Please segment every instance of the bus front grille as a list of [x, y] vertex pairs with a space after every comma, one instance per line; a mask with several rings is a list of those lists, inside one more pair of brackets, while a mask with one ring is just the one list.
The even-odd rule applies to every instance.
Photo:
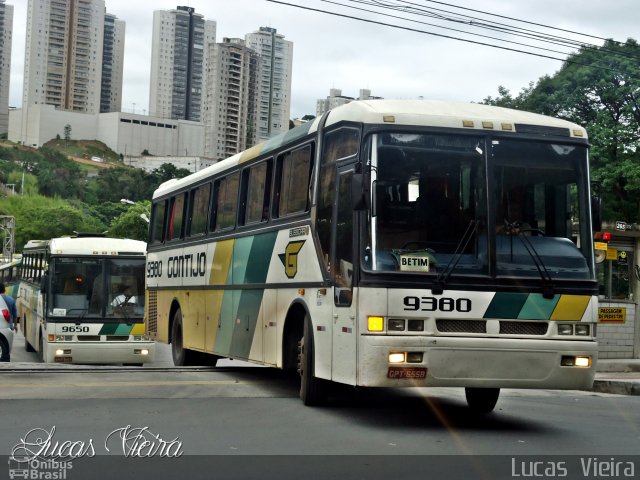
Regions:
[[101, 336], [99, 335], [78, 335], [77, 337], [78, 341], [93, 341], [91, 342], [99, 341], [101, 340]]
[[153, 335], [157, 334], [157, 290], [149, 290], [148, 293], [148, 315], [146, 321], [147, 321], [146, 332]]
[[525, 321], [521, 322], [509, 321], [500, 321], [500, 334], [517, 335], [536, 335], [541, 336], [546, 334], [548, 329], [548, 324], [544, 322], [537, 322]]
[[437, 319], [436, 322], [436, 326], [439, 332], [448, 333], [486, 333], [486, 322], [479, 320], [459, 320]]
[[129, 340], [129, 336], [127, 335], [107, 335], [106, 337], [106, 341], [127, 341]]

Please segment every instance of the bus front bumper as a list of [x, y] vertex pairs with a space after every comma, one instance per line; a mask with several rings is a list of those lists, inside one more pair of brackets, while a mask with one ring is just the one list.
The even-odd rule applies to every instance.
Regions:
[[[362, 386], [391, 387], [464, 387], [587, 390], [592, 388], [597, 360], [597, 343], [592, 340], [566, 341], [562, 340], [483, 338], [370, 336], [362, 335], [360, 341], [357, 384]], [[390, 354], [400, 354], [398, 358], [405, 354], [405, 361], [390, 363]]]
[[135, 364], [152, 363], [155, 358], [155, 342], [137, 342], [101, 343], [85, 342], [87, 343], [74, 343], [50, 342], [47, 346], [47, 362], [52, 363], [95, 364]]

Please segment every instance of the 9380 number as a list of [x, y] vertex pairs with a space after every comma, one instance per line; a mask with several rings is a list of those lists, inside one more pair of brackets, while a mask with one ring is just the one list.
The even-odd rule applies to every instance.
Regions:
[[465, 298], [437, 297], [428, 297], [406, 296], [403, 300], [405, 306], [404, 311], [428, 311], [457, 312], [465, 313], [471, 311], [472, 307], [472, 303], [471, 299]]

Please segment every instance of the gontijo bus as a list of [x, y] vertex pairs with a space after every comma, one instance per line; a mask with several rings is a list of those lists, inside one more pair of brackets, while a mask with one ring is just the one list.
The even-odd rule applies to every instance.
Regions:
[[[119, 363], [137, 365], [154, 361], [155, 344], [146, 337], [143, 320], [144, 304], [144, 278], [146, 243], [134, 240], [109, 238], [93, 235], [78, 235], [47, 240], [32, 240], [25, 245], [19, 272], [20, 280], [17, 306], [27, 350], [36, 351], [43, 362], [96, 364]], [[126, 290], [132, 295], [128, 298], [119, 296]]]
[[148, 333], [161, 342], [170, 342], [177, 366], [225, 356], [301, 372], [301, 399], [308, 405], [325, 400], [327, 381], [362, 386], [465, 386], [468, 404], [479, 411], [493, 410], [501, 388], [583, 389], [592, 386], [596, 357], [597, 286], [594, 273], [587, 133], [580, 126], [554, 118], [483, 105], [428, 101], [374, 101], [351, 102], [299, 127], [187, 177], [165, 183], [154, 193], [148, 250], [146, 320]]

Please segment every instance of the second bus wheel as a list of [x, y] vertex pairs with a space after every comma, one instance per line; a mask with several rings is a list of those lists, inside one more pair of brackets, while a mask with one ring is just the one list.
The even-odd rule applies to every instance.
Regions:
[[492, 412], [495, 407], [499, 397], [500, 392], [500, 388], [480, 388], [468, 387], [464, 389], [468, 405], [476, 413], [484, 414]]
[[173, 362], [175, 366], [191, 366], [199, 364], [196, 362], [197, 356], [196, 352], [184, 348], [183, 341], [183, 327], [182, 314], [180, 309], [175, 311], [171, 334], [171, 346]]
[[313, 330], [310, 317], [306, 314], [304, 322], [303, 336], [299, 343], [298, 368], [300, 375], [300, 397], [304, 404], [308, 406], [315, 406], [324, 404], [327, 400], [328, 381], [315, 377], [314, 372], [314, 347]]

